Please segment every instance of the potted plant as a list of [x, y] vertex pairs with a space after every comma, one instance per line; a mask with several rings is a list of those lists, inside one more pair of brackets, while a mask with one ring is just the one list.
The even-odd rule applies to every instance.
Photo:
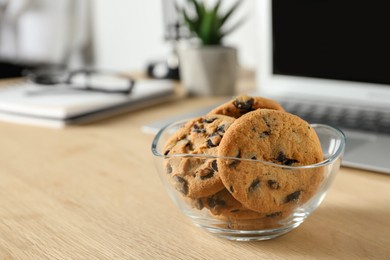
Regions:
[[182, 7], [176, 6], [178, 12], [182, 15], [185, 25], [193, 37], [197, 40], [197, 44], [193, 44], [179, 49], [180, 69], [181, 79], [184, 87], [188, 90], [189, 94], [206, 96], [221, 95], [233, 95], [235, 92], [235, 88], [238, 70], [237, 53], [236, 48], [230, 47], [223, 45], [223, 38], [241, 25], [241, 21], [227, 28], [227, 23], [241, 2], [239, 0], [225, 12], [220, 12], [221, 0], [219, 0], [212, 6], [208, 7], [200, 0], [187, 0], [187, 7]]

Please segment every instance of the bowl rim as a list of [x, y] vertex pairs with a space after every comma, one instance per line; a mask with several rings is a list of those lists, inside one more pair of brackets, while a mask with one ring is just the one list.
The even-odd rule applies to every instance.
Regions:
[[278, 167], [285, 169], [308, 169], [322, 167], [331, 164], [341, 156], [342, 156], [345, 148], [346, 140], [345, 134], [338, 128], [324, 124], [310, 124], [311, 127], [315, 129], [324, 128], [332, 132], [337, 134], [340, 140], [340, 144], [338, 145], [338, 149], [326, 159], [320, 162], [314, 164], [297, 166], [282, 165], [267, 161], [250, 159], [251, 158], [242, 158], [221, 156], [217, 156], [201, 154], [177, 154], [165, 155], [157, 151], [157, 146], [162, 135], [165, 131], [175, 125], [181, 125], [191, 119], [185, 119], [170, 123], [160, 129], [153, 139], [151, 149], [153, 155], [157, 157], [163, 157], [164, 159], [168, 158], [179, 157], [207, 158], [208, 159], [223, 159], [245, 161], [256, 162], [271, 166]]

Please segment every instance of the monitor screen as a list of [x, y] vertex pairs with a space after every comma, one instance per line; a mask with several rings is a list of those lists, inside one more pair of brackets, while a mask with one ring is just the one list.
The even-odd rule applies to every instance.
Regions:
[[389, 35], [390, 21], [390, 1], [364, 0], [272, 0], [272, 9], [273, 61], [273, 73], [281, 75], [298, 76], [331, 79], [375, 83], [390, 84], [390, 39]]

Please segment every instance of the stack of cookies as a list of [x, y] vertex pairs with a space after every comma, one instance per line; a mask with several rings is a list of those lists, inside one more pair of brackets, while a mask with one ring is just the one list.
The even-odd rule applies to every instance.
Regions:
[[[269, 228], [277, 227], [280, 221], [289, 217], [294, 209], [308, 201], [316, 192], [323, 178], [321, 168], [300, 168], [294, 167], [320, 163], [323, 159], [321, 145], [315, 132], [307, 122], [297, 116], [287, 113], [276, 101], [260, 97], [253, 97], [242, 95], [210, 111], [207, 115], [190, 120], [173, 135], [164, 146], [164, 153], [166, 157], [164, 164], [169, 181], [191, 206], [200, 210], [207, 209], [211, 215], [229, 224], [225, 227], [235, 229], [246, 229]], [[174, 156], [175, 154], [189, 155], [191, 156]]]

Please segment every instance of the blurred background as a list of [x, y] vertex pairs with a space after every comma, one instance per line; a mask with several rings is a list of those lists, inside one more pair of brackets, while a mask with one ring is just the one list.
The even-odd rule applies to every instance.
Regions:
[[[8, 77], [17, 76], [21, 68], [38, 66], [44, 64], [65, 66], [69, 68], [90, 67], [128, 72], [143, 72], [152, 63], [164, 60], [172, 51], [175, 34], [173, 27], [177, 18], [173, 0], [115, 0], [111, 1], [95, 0], [0, 0], [0, 77]], [[225, 44], [237, 47], [240, 65], [245, 68], [253, 68], [256, 62], [255, 51], [256, 41], [254, 32], [256, 27], [254, 10], [255, 0], [244, 0], [237, 12], [236, 17], [246, 17], [245, 23], [241, 27], [226, 38]], [[237, 1], [223, 0], [221, 8], [229, 7]], [[211, 4], [215, 1], [205, 1]]]

